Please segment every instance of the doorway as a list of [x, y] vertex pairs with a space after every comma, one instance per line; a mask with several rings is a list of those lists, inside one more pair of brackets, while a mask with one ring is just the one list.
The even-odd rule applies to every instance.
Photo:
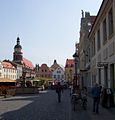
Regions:
[[104, 85], [107, 89], [108, 85], [108, 67], [106, 65], [104, 68]]
[[115, 65], [113, 64], [111, 64], [110, 67], [110, 77], [111, 83], [111, 87], [114, 92], [115, 89], [115, 68], [114, 70]]
[[99, 68], [98, 71], [98, 82], [101, 86], [101, 68]]

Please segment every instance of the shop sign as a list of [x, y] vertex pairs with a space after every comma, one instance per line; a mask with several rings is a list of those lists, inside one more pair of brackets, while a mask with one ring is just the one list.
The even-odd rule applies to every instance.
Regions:
[[103, 67], [107, 67], [108, 65], [108, 63], [106, 62], [98, 62], [97, 65], [97, 67], [102, 68]]

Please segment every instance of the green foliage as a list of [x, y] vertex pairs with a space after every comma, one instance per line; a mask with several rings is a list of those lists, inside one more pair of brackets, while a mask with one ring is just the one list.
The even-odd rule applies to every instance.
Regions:
[[48, 86], [48, 81], [53, 79], [51, 78], [39, 77], [33, 78], [36, 80], [41, 80], [37, 82], [36, 85], [37, 86], [42, 86], [43, 85]]

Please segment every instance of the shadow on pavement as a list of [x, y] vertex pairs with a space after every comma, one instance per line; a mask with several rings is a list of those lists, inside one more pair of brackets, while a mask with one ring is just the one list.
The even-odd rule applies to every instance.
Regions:
[[67, 92], [63, 93], [62, 102], [60, 103], [57, 102], [57, 96], [54, 90], [49, 90], [51, 91], [43, 91], [36, 95], [36, 94], [33, 95], [29, 94], [23, 95], [19, 95], [14, 97], [3, 99], [2, 98], [3, 106], [1, 108], [1, 113], [0, 111], [1, 117], [0, 115], [0, 120], [71, 120], [69, 116], [69, 100]]

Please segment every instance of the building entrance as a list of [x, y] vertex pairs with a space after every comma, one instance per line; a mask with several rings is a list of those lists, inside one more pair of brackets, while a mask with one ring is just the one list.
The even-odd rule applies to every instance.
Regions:
[[108, 85], [108, 67], [106, 65], [104, 68], [104, 85], [107, 89]]
[[112, 90], [115, 91], [115, 64], [111, 64], [110, 67], [110, 74], [111, 86]]

